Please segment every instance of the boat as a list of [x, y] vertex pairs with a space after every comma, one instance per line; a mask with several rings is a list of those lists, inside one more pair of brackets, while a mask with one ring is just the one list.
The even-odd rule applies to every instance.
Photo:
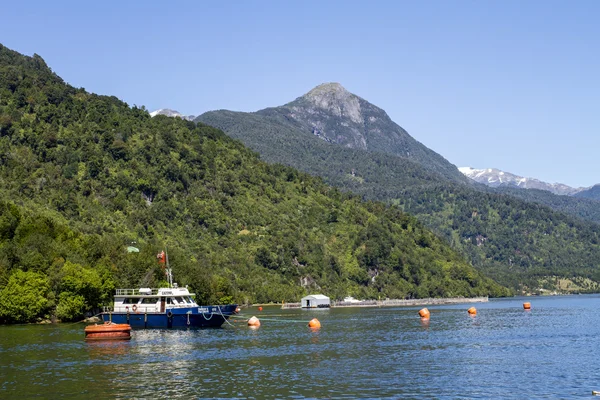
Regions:
[[[189, 292], [188, 287], [178, 287], [177, 283], [173, 283], [172, 273], [166, 261], [166, 272], [168, 287], [158, 288], [116, 289], [113, 307], [105, 310], [101, 315], [103, 321], [119, 324], [129, 324], [133, 328], [196, 328], [221, 327], [229, 317], [237, 313], [238, 308], [237, 304], [219, 305], [198, 305], [194, 299], [195, 294]], [[162, 252], [157, 257], [164, 263], [166, 253]]]
[[222, 326], [228, 318], [236, 313], [237, 304], [222, 305], [200, 306], [193, 299], [194, 294], [189, 292], [187, 288], [178, 288], [175, 283], [172, 287], [154, 289], [150, 288], [128, 289], [117, 289], [114, 298], [114, 306], [112, 310], [107, 310], [101, 314], [103, 321], [119, 324], [129, 324], [133, 328], [157, 328], [218, 327]]
[[361, 303], [365, 300], [358, 300], [352, 297], [352, 296], [348, 296], [344, 298], [343, 302], [346, 303], [351, 303], [353, 304], [357, 303]]
[[118, 324], [110, 322], [106, 322], [100, 325], [96, 324], [87, 326], [85, 329], [85, 340], [131, 340], [130, 330], [131, 332], [131, 326], [127, 324]]

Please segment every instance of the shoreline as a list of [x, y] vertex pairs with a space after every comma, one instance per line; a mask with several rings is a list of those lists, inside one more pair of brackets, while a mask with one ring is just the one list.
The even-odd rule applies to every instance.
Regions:
[[[485, 296], [480, 297], [468, 298], [437, 298], [415, 299], [398, 299], [376, 300], [352, 301], [353, 302], [337, 301], [331, 302], [331, 308], [352, 307], [381, 307], [404, 306], [417, 306], [440, 305], [454, 304], [477, 303], [489, 302], [489, 297]], [[286, 309], [301, 308], [301, 303], [283, 303], [281, 306], [282, 309]]]

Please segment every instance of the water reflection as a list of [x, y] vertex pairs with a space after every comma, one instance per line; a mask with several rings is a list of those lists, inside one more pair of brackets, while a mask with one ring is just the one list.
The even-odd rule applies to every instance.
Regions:
[[129, 351], [131, 347], [131, 343], [128, 341], [90, 341], [86, 343], [86, 348], [89, 354], [90, 360], [94, 360], [99, 359], [103, 360], [117, 356], [126, 355]]

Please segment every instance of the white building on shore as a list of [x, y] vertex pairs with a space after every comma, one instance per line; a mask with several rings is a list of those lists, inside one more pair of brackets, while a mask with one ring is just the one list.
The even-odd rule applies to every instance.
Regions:
[[324, 295], [320, 294], [316, 294], [314, 295], [310, 295], [306, 296], [301, 299], [301, 308], [330, 308], [330, 298]]

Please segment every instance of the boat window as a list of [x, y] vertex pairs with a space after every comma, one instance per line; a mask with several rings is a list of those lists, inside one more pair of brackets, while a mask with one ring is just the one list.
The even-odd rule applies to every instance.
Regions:
[[166, 303], [169, 304], [173, 304], [172, 298], [171, 297], [167, 297], [166, 299]]
[[157, 299], [155, 298], [143, 298], [142, 300], [142, 304], [155, 304], [157, 301]]
[[126, 298], [123, 300], [123, 304], [137, 304], [139, 302], [140, 298]]
[[180, 297], [176, 297], [177, 302], [180, 303], [185, 303], [187, 302], [183, 299], [185, 298]]

